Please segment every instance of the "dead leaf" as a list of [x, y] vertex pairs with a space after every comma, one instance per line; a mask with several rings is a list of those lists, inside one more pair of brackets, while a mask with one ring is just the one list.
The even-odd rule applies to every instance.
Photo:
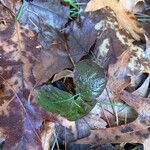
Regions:
[[44, 127], [43, 131], [41, 135], [42, 145], [43, 150], [49, 150], [51, 146], [52, 141], [54, 141], [53, 138], [53, 133], [55, 129], [55, 124], [51, 122], [44, 122]]
[[127, 68], [129, 62], [130, 56], [130, 52], [129, 50], [125, 50], [127, 51], [123, 52], [121, 56], [120, 55], [116, 64], [110, 64], [109, 66], [108, 73], [109, 77], [108, 82], [108, 86], [111, 91], [112, 92], [117, 96], [119, 94], [130, 84], [130, 80], [131, 82], [129, 75], [128, 77], [129, 72], [128, 67]]
[[86, 11], [95, 11], [103, 8], [107, 6], [111, 8], [115, 13], [120, 26], [121, 27], [125, 29], [131, 34], [134, 39], [139, 40], [140, 40], [139, 32], [140, 33], [144, 33], [143, 29], [141, 28], [139, 28], [139, 26], [135, 19], [131, 19], [131, 17], [134, 18], [133, 14], [130, 15], [126, 13], [124, 9], [122, 7], [117, 1], [118, 0], [106, 0], [108, 1], [102, 0], [91, 0], [87, 5]]
[[0, 3], [2, 4], [11, 11], [14, 12], [15, 10], [15, 6], [17, 1], [21, 1], [19, 0], [1, 0]]
[[123, 7], [124, 8], [128, 11], [130, 12], [139, 13], [137, 12], [142, 12], [144, 8], [144, 5], [145, 1], [143, 0], [130, 0], [122, 1], [124, 0], [119, 0], [119, 2]]
[[[54, 121], [53, 115], [49, 115], [36, 104], [36, 103], [28, 101], [28, 97], [35, 85], [41, 78], [41, 82], [48, 79], [50, 76], [50, 74], [47, 79], [42, 79], [39, 73], [39, 70], [35, 73], [36, 68], [32, 67], [41, 64], [41, 71], [45, 74], [46, 68], [44, 63], [42, 67], [41, 59], [50, 58], [49, 53], [43, 50], [35, 49], [38, 43], [35, 41], [36, 37], [30, 38], [29, 30], [25, 30], [21, 27], [20, 31], [23, 41], [21, 46], [22, 50], [18, 45], [18, 39], [15, 33], [11, 39], [7, 39], [6, 41], [1, 41], [1, 47], [0, 70], [0, 82], [2, 87], [1, 92], [0, 117], [1, 122], [0, 123], [0, 130], [3, 135], [1, 136], [5, 138], [4, 149], [12, 149], [15, 147], [19, 150], [22, 146], [26, 149], [42, 149], [42, 145], [40, 137], [40, 133], [39, 128], [41, 127], [43, 120], [47, 119], [51, 121]], [[33, 72], [39, 76], [34, 76]], [[51, 71], [51, 76], [54, 74]], [[51, 55], [52, 59], [55, 57]], [[41, 57], [43, 55], [46, 57]], [[50, 63], [52, 65], [54, 64]]]
[[138, 95], [143, 97], [147, 97], [148, 92], [149, 88], [150, 80], [150, 76], [148, 76], [142, 85], [136, 90], [131, 94]]
[[[95, 21], [96, 23], [94, 28], [98, 31], [97, 36], [96, 44], [95, 45], [95, 49], [94, 53], [96, 61], [98, 61], [99, 64], [104, 67], [107, 68], [109, 64], [115, 64], [119, 56], [127, 49], [129, 49], [131, 54], [130, 55], [130, 59], [128, 65], [128, 70], [132, 71], [131, 72], [129, 75], [137, 74], [141, 72], [149, 73], [150, 71], [150, 60], [147, 56], [146, 53], [148, 50], [148, 48], [146, 52], [144, 52], [144, 50], [134, 44], [133, 45], [133, 40], [125, 30], [121, 30], [119, 27], [115, 14], [109, 9], [103, 9], [101, 12], [102, 15], [104, 12], [104, 16], [107, 16], [106, 20], [103, 16], [103, 18], [100, 22], [96, 22], [99, 19], [95, 18], [94, 22]], [[100, 14], [97, 12], [96, 12], [96, 14]]]
[[145, 34], [146, 46], [145, 55], [149, 60], [150, 58], [150, 40]]
[[46, 49], [48, 49], [52, 46], [51, 45], [55, 44], [58, 45], [54, 41], [57, 37], [61, 35], [59, 31], [59, 30], [63, 29], [68, 20], [69, 14], [69, 9], [66, 5], [66, 7], [63, 6], [59, 0], [47, 1], [42, 2], [38, 1], [28, 1], [30, 2], [24, 1], [23, 4], [22, 11], [21, 15], [22, 14], [19, 20], [20, 23], [24, 26], [30, 30], [32, 30], [36, 31], [37, 34], [38, 32], [38, 37], [37, 39], [40, 44]]
[[128, 66], [132, 73], [130, 74], [135, 75], [141, 72], [144, 72], [149, 74], [150, 72], [150, 60], [144, 52], [144, 50], [137, 46], [133, 45], [131, 45], [130, 48], [131, 53], [130, 60]]
[[[76, 63], [77, 59], [79, 56], [88, 55], [88, 53], [93, 44], [94, 44], [97, 37], [97, 32], [94, 28], [95, 24], [95, 19], [93, 15], [89, 14], [85, 14], [81, 16], [80, 22], [73, 22], [67, 29], [68, 37], [67, 39], [69, 48], [71, 49], [71, 55]], [[103, 16], [101, 15], [96, 17], [99, 19]], [[81, 60], [81, 57], [80, 58]]]
[[11, 11], [6, 7], [4, 7], [0, 2], [0, 11], [1, 9], [0, 18], [0, 40], [6, 40], [10, 38], [11, 38], [11, 37], [14, 32], [14, 23], [15, 17]]
[[91, 134], [87, 137], [79, 140], [78, 139], [76, 143], [81, 144], [93, 144], [95, 145], [107, 143], [119, 143], [123, 142], [130, 143], [143, 143], [144, 145], [144, 149], [148, 150], [149, 149], [148, 144], [149, 146], [149, 139], [150, 135], [149, 126], [149, 118], [150, 114], [149, 109], [149, 103], [150, 99], [142, 98], [138, 96], [135, 96], [127, 92], [123, 91], [121, 95], [121, 99], [134, 108], [138, 113], [138, 118], [133, 122], [129, 124], [124, 125], [112, 128], [102, 129], [95, 130], [91, 130]]
[[[119, 28], [119, 26], [115, 13], [110, 9], [106, 8], [99, 11], [98, 11], [94, 13], [95, 19], [95, 25], [94, 27], [96, 31], [97, 29], [97, 37], [94, 52], [93, 51], [96, 61], [102, 66], [106, 68], [108, 68], [109, 64], [113, 64], [117, 62], [117, 58], [126, 50], [127, 50], [130, 45], [132, 44], [133, 40], [129, 34], [124, 30]], [[98, 17], [100, 13], [103, 17], [99, 19]]]
[[52, 79], [51, 83], [55, 82], [63, 78], [68, 77], [72, 77], [73, 79], [73, 71], [66, 69], [67, 70], [62, 70], [62, 71], [54, 75], [53, 79]]

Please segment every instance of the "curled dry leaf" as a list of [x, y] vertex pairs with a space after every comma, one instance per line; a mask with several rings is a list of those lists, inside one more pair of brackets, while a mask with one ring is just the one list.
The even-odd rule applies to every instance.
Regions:
[[43, 150], [49, 150], [51, 146], [52, 141], [54, 141], [53, 138], [53, 133], [55, 129], [55, 124], [51, 122], [44, 122], [44, 127], [42, 128], [44, 128], [42, 133], [41, 134], [42, 146]]
[[142, 11], [144, 9], [144, 5], [145, 1], [143, 0], [129, 0], [123, 1], [125, 0], [119, 0], [119, 2], [123, 7], [124, 8], [128, 11], [131, 12], [137, 13]]
[[62, 70], [62, 71], [54, 75], [54, 76], [51, 82], [52, 82], [52, 83], [57, 81], [63, 78], [68, 77], [72, 77], [73, 79], [74, 74], [73, 76], [73, 71], [66, 69], [67, 70]]
[[131, 94], [138, 95], [144, 97], [145, 97], [149, 96], [147, 95], [149, 91], [150, 77], [150, 76], [148, 76], [142, 85], [136, 90]]
[[118, 2], [117, 0], [106, 0], [108, 1], [102, 0], [92, 0], [87, 4], [86, 11], [95, 11], [103, 8], [107, 6], [111, 8], [115, 13], [120, 26], [121, 27], [125, 29], [131, 34], [134, 39], [139, 40], [140, 40], [140, 36], [139, 35], [140, 33], [144, 33], [144, 30], [141, 28], [139, 26], [135, 19], [133, 14], [127, 14], [127, 13]]

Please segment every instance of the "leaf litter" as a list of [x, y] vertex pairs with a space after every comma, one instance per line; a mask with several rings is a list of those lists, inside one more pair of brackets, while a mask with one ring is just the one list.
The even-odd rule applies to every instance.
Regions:
[[[142, 143], [145, 149], [149, 148], [149, 78], [150, 69], [149, 48], [149, 34], [143, 31], [143, 30], [132, 13], [127, 13], [116, 0], [105, 3], [103, 0], [99, 3], [97, 0], [87, 1], [81, 0], [74, 5], [70, 5], [72, 1], [49, 1], [41, 2], [36, 0], [19, 2], [4, 1], [2, 0], [0, 4], [1, 13], [0, 18], [0, 53], [0, 132], [1, 140], [4, 144], [3, 149], [33, 149], [59, 148], [61, 143], [65, 141], [64, 146], [71, 149], [75, 146], [85, 149], [84, 145], [70, 144], [77, 139], [76, 143], [97, 145], [111, 143]], [[75, 86], [72, 85], [67, 77], [68, 73], [66, 73], [57, 78], [52, 78], [67, 69], [75, 74], [71, 76]], [[133, 41], [143, 39], [142, 42], [146, 42], [146, 49], [140, 47]], [[70, 17], [71, 12], [74, 6], [81, 6], [77, 13]], [[63, 85], [71, 88], [72, 92], [68, 91], [64, 91]], [[147, 77], [144, 83], [141, 78], [144, 73]], [[39, 103], [38, 98], [42, 92], [46, 94], [42, 96]], [[49, 112], [41, 106], [49, 107]], [[138, 86], [133, 84], [134, 82], [138, 83], [143, 82]], [[61, 97], [63, 103], [59, 104]], [[87, 5], [86, 11], [91, 12], [85, 12], [86, 3]], [[19, 12], [19, 19], [16, 18]], [[105, 86], [106, 80], [108, 85]], [[71, 99], [68, 104], [68, 99]], [[107, 149], [110, 146], [106, 145]], [[53, 101], [57, 102], [52, 104]]]

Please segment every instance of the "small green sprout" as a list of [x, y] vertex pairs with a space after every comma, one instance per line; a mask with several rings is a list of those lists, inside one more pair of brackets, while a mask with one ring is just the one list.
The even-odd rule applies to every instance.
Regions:
[[64, 0], [64, 2], [68, 3], [70, 7], [70, 17], [74, 17], [80, 13], [80, 8], [78, 3], [71, 0]]
[[23, 11], [23, 3], [22, 3], [16, 16], [16, 21], [19, 21], [22, 15]]

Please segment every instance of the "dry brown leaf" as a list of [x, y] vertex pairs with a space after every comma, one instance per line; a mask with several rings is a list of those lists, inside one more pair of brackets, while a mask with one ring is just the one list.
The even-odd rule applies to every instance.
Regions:
[[[129, 36], [125, 30], [118, 29], [120, 28], [116, 19], [116, 15], [109, 9], [103, 9], [103, 11], [101, 11], [101, 14], [103, 14], [108, 17], [106, 18], [108, 19], [101, 19], [100, 22], [99, 22], [95, 24], [95, 28], [98, 32], [98, 34], [94, 52], [96, 56], [96, 58], [102, 66], [106, 67], [107, 66], [110, 64], [112, 64], [116, 63], [117, 60], [120, 55], [127, 49], [129, 49], [130, 53], [130, 59], [128, 63], [128, 68], [130, 71], [128, 75], [136, 75], [140, 72], [150, 73], [150, 64], [148, 42], [147, 43], [147, 49], [144, 53], [144, 50], [134, 44], [133, 43], [133, 39]], [[109, 10], [109, 14], [108, 12]]]
[[130, 83], [130, 78], [128, 76], [129, 72], [128, 68], [128, 64], [130, 57], [131, 52], [128, 50], [127, 50], [123, 52], [121, 56], [119, 56], [117, 63], [113, 64], [111, 64], [109, 65], [108, 74], [109, 75], [108, 80], [108, 87], [111, 91], [112, 92], [116, 95], [120, 94]]
[[55, 129], [55, 124], [51, 122], [44, 122], [44, 127], [42, 128], [44, 128], [42, 133], [41, 134], [42, 146], [43, 150], [49, 150], [51, 146], [52, 141], [54, 141], [53, 138], [53, 133]]
[[91, 134], [87, 137], [79, 140], [78, 139], [76, 143], [81, 144], [91, 144], [95, 145], [109, 143], [119, 143], [124, 142], [131, 143], [143, 143], [144, 145], [144, 150], [149, 150], [149, 149], [148, 145], [150, 144], [149, 140], [150, 136], [150, 125], [149, 127], [150, 121], [150, 111], [149, 113], [150, 105], [150, 99], [143, 98], [138, 96], [135, 96], [125, 91], [123, 91], [120, 98], [124, 101], [129, 105], [133, 107], [138, 113], [138, 117], [134, 122], [124, 125], [111, 128], [94, 130], [91, 130]]
[[108, 1], [102, 0], [92, 0], [87, 4], [86, 11], [95, 11], [103, 8], [107, 6], [111, 8], [115, 13], [117, 17], [120, 27], [121, 27], [127, 30], [136, 40], [140, 40], [139, 32], [140, 33], [144, 33], [143, 29], [139, 27], [139, 26], [135, 19], [133, 14], [127, 14], [125, 10], [122, 7], [117, 1], [118, 0], [106, 0]]
[[67, 70], [62, 70], [62, 71], [54, 75], [54, 76], [51, 82], [53, 83], [54, 82], [66, 77], [73, 77], [73, 71], [66, 69]]
[[130, 49], [131, 53], [130, 60], [128, 66], [131, 71], [131, 74], [134, 75], [135, 75], [141, 72], [144, 72], [149, 74], [150, 72], [150, 60], [149, 56], [145, 54], [144, 50], [139, 47], [132, 44], [131, 46], [130, 44]]
[[124, 8], [128, 11], [130, 12], [134, 12], [135, 13], [140, 12], [144, 9], [144, 5], [145, 1], [143, 0], [119, 0], [119, 2], [123, 7]]

